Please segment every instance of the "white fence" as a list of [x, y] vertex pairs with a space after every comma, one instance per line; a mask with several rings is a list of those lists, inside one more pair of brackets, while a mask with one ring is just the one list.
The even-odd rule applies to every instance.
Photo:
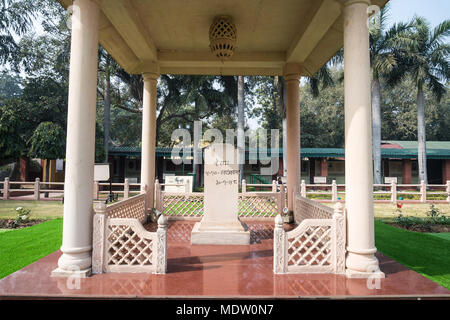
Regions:
[[[238, 196], [238, 213], [240, 217], [251, 218], [272, 218], [282, 213], [286, 205], [285, 188], [278, 186], [275, 181], [271, 184], [254, 184], [248, 185], [243, 179], [241, 190]], [[171, 192], [167, 192], [162, 189], [167, 186], [171, 186], [171, 184], [161, 184], [156, 180], [155, 187], [155, 208], [170, 218], [202, 217], [204, 213], [204, 192], [187, 192], [181, 193]], [[251, 192], [247, 191], [247, 187], [269, 188], [269, 191], [255, 191]]]
[[326, 206], [297, 194], [295, 198], [294, 219], [299, 225], [292, 231], [286, 232], [283, 227], [283, 220], [280, 214], [275, 218], [274, 241], [274, 274], [293, 273], [332, 273], [341, 274], [345, 273], [346, 218], [344, 209], [341, 203], [336, 203], [334, 209]]
[[[390, 184], [373, 184], [374, 190], [373, 194], [375, 202], [390, 202], [395, 204], [400, 201], [403, 202], [420, 203], [435, 202], [450, 203], [450, 181], [443, 185], [429, 184], [425, 184], [423, 180], [420, 184], [398, 184], [394, 182]], [[344, 201], [345, 193], [345, 184], [337, 184], [335, 180], [333, 180], [332, 184], [306, 184], [305, 180], [301, 180], [300, 191], [301, 196], [306, 198], [317, 197], [328, 197], [329, 200], [319, 199], [315, 199], [320, 202], [333, 202]], [[410, 196], [414, 196], [418, 200], [406, 199]], [[385, 199], [377, 199], [381, 195], [385, 195]], [[436, 200], [436, 196], [440, 196], [442, 200]], [[404, 197], [404, 199], [399, 199]]]
[[[450, 181], [443, 185], [430, 184], [426, 185], [423, 181], [421, 184], [398, 184], [394, 182], [390, 184], [374, 184], [374, 194], [375, 202], [390, 202], [394, 204], [398, 202], [424, 203], [431, 202], [450, 203]], [[23, 200], [42, 200], [42, 194], [49, 193], [56, 195], [55, 200], [61, 199], [64, 193], [64, 182], [41, 182], [38, 178], [33, 182], [10, 181], [6, 177], [5, 180], [0, 182], [0, 191], [2, 200], [19, 198]], [[336, 180], [329, 184], [306, 184], [303, 179], [300, 186], [300, 192], [303, 197], [310, 198], [315, 198], [320, 202], [334, 202], [343, 201], [345, 197], [345, 184], [336, 184]], [[256, 197], [255, 192], [247, 192], [247, 187], [251, 187], [259, 189], [265, 189], [273, 192], [274, 184], [245, 184], [245, 179], [242, 184], [243, 195], [240, 198], [242, 207], [248, 205], [249, 209], [253, 207], [261, 206], [266, 208], [265, 212], [271, 212], [270, 208], [273, 207], [273, 201], [263, 202], [256, 200], [252, 201], [252, 197]], [[113, 193], [121, 195], [124, 200], [135, 194], [140, 194], [140, 184], [136, 183], [130, 183], [126, 178], [124, 183], [112, 183]], [[109, 193], [110, 184], [94, 182], [94, 188], [93, 192], [94, 199], [99, 199]], [[192, 211], [192, 215], [201, 215], [202, 199], [203, 193], [199, 192], [188, 193], [193, 202], [198, 202], [198, 213]], [[174, 193], [171, 197], [167, 192], [164, 200], [174, 206], [180, 201], [181, 193]], [[259, 195], [267, 197], [270, 196], [264, 192]], [[164, 189], [165, 184], [160, 184], [161, 188]], [[417, 200], [408, 199], [408, 197], [413, 197]], [[280, 191], [280, 186], [278, 185], [278, 191]], [[386, 199], [377, 199], [383, 197]]]
[[146, 194], [145, 193], [120, 201], [111, 205], [107, 206], [102, 202], [95, 203], [95, 214], [93, 220], [93, 242], [92, 265], [93, 273], [122, 272], [139, 272], [166, 273], [167, 267], [167, 221], [163, 214], [158, 220], [158, 228], [156, 232], [149, 232], [142, 225], [146, 223], [148, 214], [146, 210]]
[[[5, 200], [10, 199], [20, 198], [24, 200], [42, 200], [44, 194], [53, 194], [53, 200], [61, 200], [64, 194], [64, 182], [41, 182], [39, 178], [32, 182], [10, 181], [9, 178], [5, 178], [5, 180], [0, 182], [0, 190], [1, 198]], [[112, 193], [122, 195], [123, 199], [127, 199], [131, 196], [140, 193], [140, 184], [136, 183], [129, 183], [128, 179], [125, 179], [124, 183], [112, 183], [111, 186], [113, 188]], [[102, 196], [110, 193], [110, 183], [104, 183], [94, 182], [94, 188], [93, 193], [94, 199], [100, 199]]]

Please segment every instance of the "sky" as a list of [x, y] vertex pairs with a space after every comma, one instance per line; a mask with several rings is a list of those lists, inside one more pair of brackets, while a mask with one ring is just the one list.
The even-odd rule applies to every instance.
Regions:
[[450, 19], [450, 0], [390, 0], [390, 16], [389, 23], [392, 24], [396, 22], [405, 22], [410, 20], [415, 15], [423, 16], [425, 18], [429, 21], [433, 28], [444, 20]]

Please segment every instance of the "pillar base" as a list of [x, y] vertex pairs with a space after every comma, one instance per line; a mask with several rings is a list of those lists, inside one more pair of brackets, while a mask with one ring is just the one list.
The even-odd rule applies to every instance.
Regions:
[[90, 268], [83, 270], [73, 270], [73, 271], [61, 269], [62, 268], [55, 268], [51, 273], [51, 277], [71, 277], [82, 278], [86, 278], [90, 277], [92, 273], [92, 269]]
[[358, 279], [377, 278], [385, 278], [385, 274], [381, 271], [380, 270], [373, 272], [362, 272], [349, 269], [346, 269], [346, 277], [352, 279]]
[[225, 223], [219, 223], [215, 224], [210, 222], [206, 223], [199, 222], [195, 224], [191, 234], [191, 244], [204, 245], [250, 245], [250, 232], [245, 224], [237, 220], [237, 221]]

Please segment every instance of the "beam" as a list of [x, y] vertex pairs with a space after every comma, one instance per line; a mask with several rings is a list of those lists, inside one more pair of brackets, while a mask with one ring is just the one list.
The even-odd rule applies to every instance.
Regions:
[[167, 74], [190, 75], [213, 75], [246, 76], [281, 76], [283, 73], [283, 68], [262, 68], [240, 67], [180, 67], [160, 66], [160, 74]]
[[125, 42], [115, 28], [109, 22], [105, 16], [101, 14], [106, 22], [105, 26], [99, 28], [99, 41], [102, 46], [116, 61], [120, 65], [129, 73], [135, 73], [136, 69], [141, 63], [134, 53]]
[[297, 35], [287, 52], [287, 62], [304, 62], [309, 56], [316, 46], [335, 22], [341, 14], [341, 5], [334, 0], [323, 0], [311, 20], [306, 29]]
[[230, 60], [221, 61], [209, 51], [194, 52], [165, 50], [158, 53], [158, 61], [161, 67], [197, 67], [202, 68], [206, 67], [221, 68], [233, 68], [237, 67], [242, 68], [282, 68], [285, 63], [285, 52], [236, 52]]
[[[212, 55], [210, 51], [193, 52], [165, 50], [158, 53], [158, 63], [161, 69], [161, 74], [197, 74], [220, 75], [265, 75], [269, 76], [282, 75], [282, 70], [285, 63], [285, 52], [236, 52], [230, 60], [222, 62]], [[147, 63], [143, 63], [142, 69], [145, 69]]]
[[310, 76], [314, 75], [322, 66], [326, 63], [342, 48], [343, 36], [343, 32], [338, 26], [343, 24], [343, 20], [341, 15], [336, 21], [334, 25], [329, 29], [327, 33], [320, 41], [316, 46], [309, 56], [304, 62], [304, 66], [306, 74]]
[[139, 12], [134, 6], [133, 1], [113, 0], [109, 0], [106, 5], [102, 5], [102, 11], [132, 51], [141, 61], [148, 60], [157, 60], [157, 50], [145, 26], [140, 17]]

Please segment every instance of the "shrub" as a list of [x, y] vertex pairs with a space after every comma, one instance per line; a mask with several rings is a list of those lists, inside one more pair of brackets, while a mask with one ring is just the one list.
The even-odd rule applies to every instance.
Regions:
[[31, 212], [31, 210], [22, 207], [18, 207], [15, 209], [17, 213], [17, 218], [14, 220], [9, 220], [8, 223], [10, 228], [15, 228], [19, 227], [22, 223], [26, 223], [29, 219], [29, 216]]

